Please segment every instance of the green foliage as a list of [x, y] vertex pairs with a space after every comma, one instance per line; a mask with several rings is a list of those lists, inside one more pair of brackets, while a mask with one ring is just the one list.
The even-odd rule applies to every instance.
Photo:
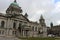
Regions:
[[54, 38], [29, 38], [26, 40], [54, 40]]
[[48, 38], [50, 37], [45, 38], [35, 37], [29, 37], [25, 38], [21, 38], [19, 39], [26, 40], [56, 40], [54, 39], [60, 40], [57, 38], [52, 38], [54, 37]]

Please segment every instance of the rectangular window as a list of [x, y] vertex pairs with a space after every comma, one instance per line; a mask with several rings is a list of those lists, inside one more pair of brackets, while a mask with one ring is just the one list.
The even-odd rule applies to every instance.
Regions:
[[1, 29], [0, 31], [0, 36], [1, 34]]
[[16, 35], [16, 31], [13, 31], [12, 34], [15, 35]]
[[2, 31], [2, 36], [4, 33], [4, 31]]
[[0, 35], [3, 35], [4, 34], [4, 30], [0, 30]]
[[32, 31], [34, 31], [34, 27], [32, 27]]
[[37, 31], [37, 27], [35, 27], [35, 31]]
[[27, 24], [27, 22], [23, 22], [26, 24]]

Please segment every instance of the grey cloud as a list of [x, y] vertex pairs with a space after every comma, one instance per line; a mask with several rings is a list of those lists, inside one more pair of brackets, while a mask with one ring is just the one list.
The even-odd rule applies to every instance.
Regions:
[[[58, 12], [59, 10], [57, 8], [58, 11], [53, 11], [56, 10], [55, 5], [53, 1], [54, 0], [17, 0], [17, 1], [19, 5], [20, 6], [21, 6], [23, 10], [23, 14], [25, 14], [27, 12], [29, 16], [28, 18], [31, 20], [36, 21], [38, 21], [40, 17], [40, 15], [43, 14], [43, 15], [46, 20], [47, 25], [49, 25], [51, 21], [54, 22], [54, 25], [58, 23], [56, 23], [58, 19], [59, 20], [60, 20], [60, 16], [59, 18], [60, 14], [59, 14], [60, 12]], [[0, 7], [0, 11], [4, 12], [8, 7], [10, 4], [11, 3], [15, 0], [7, 0], [3, 1], [5, 0], [0, 0], [0, 5], [1, 5]], [[42, 13], [41, 12], [40, 10], [42, 10]], [[44, 11], [43, 12], [43, 10], [44, 10]], [[39, 11], [40, 11], [40, 12], [39, 13]]]

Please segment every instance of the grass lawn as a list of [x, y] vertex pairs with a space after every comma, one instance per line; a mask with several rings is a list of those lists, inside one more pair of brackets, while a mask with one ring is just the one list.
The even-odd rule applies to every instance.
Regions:
[[26, 40], [60, 40], [60, 38], [44, 38], [34, 37], [31, 37], [27, 38], [21, 38], [19, 39]]

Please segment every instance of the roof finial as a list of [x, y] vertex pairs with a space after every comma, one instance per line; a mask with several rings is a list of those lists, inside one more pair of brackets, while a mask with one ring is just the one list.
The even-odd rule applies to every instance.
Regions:
[[29, 14], [25, 13], [25, 17], [28, 17], [28, 15]]
[[16, 2], [16, 0], [13, 1]]
[[42, 13], [40, 19], [44, 19]]

